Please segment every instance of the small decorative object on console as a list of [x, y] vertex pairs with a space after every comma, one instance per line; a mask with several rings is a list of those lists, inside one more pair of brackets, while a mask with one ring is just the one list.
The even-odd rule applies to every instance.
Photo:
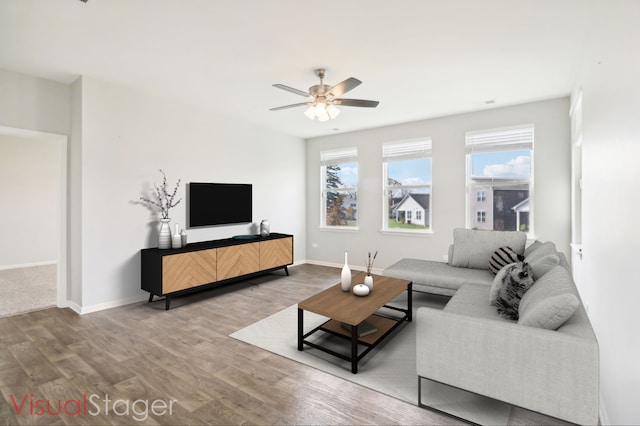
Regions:
[[180, 233], [180, 226], [176, 222], [175, 227], [175, 231], [172, 237], [172, 242], [171, 247], [174, 248], [181, 248], [182, 246], [182, 239]]
[[268, 220], [262, 220], [260, 224], [260, 235], [263, 237], [268, 237], [270, 233], [270, 225]]

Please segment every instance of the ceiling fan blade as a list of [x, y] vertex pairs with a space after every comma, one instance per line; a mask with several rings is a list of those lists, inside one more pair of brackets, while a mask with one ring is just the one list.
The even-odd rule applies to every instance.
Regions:
[[273, 87], [279, 88], [286, 91], [306, 97], [308, 97], [311, 95], [307, 92], [306, 92], [281, 84], [273, 84]]
[[333, 87], [327, 92], [326, 96], [330, 96], [337, 97], [353, 89], [362, 83], [361, 81], [355, 78], [351, 77], [351, 78], [345, 80], [339, 83]]
[[272, 111], [276, 111], [280, 110], [285, 109], [302, 106], [309, 105], [313, 104], [311, 103], [313, 102], [303, 102], [305, 103], [300, 103], [283, 106], [273, 108], [269, 109]]
[[373, 108], [378, 106], [379, 101], [364, 100], [356, 99], [333, 99], [332, 103], [343, 106], [364, 107], [368, 107]]

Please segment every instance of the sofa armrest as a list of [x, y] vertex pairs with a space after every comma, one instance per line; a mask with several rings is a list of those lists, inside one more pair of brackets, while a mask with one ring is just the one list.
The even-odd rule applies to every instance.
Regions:
[[578, 337], [555, 331], [523, 326], [516, 323], [467, 316], [430, 308], [422, 307], [417, 310], [416, 318], [417, 374], [423, 377], [566, 420], [582, 424], [594, 424], [598, 422], [598, 396], [599, 358], [597, 341]]

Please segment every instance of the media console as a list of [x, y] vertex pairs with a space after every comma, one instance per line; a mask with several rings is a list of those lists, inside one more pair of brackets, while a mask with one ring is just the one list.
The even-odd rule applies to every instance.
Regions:
[[150, 248], [141, 250], [141, 289], [150, 293], [149, 302], [153, 301], [154, 296], [165, 296], [165, 309], [169, 310], [172, 297], [238, 281], [242, 279], [280, 269], [284, 269], [285, 273], [289, 275], [287, 266], [293, 263], [293, 235], [272, 233], [267, 237], [256, 236], [256, 238], [244, 239], [231, 238], [193, 243], [179, 249], [166, 249]]

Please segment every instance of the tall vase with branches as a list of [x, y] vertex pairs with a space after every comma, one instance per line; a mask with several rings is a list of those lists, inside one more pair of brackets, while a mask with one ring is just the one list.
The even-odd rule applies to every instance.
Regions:
[[366, 274], [367, 274], [364, 280], [364, 284], [368, 286], [371, 292], [372, 289], [373, 291], [373, 278], [371, 275], [371, 271], [376, 257], [378, 252], [376, 251], [373, 256], [372, 258], [371, 253], [369, 251], [366, 263]]
[[170, 209], [178, 205], [182, 199], [176, 200], [177, 191], [178, 191], [181, 180], [177, 181], [173, 191], [169, 192], [167, 185], [167, 180], [166, 175], [162, 169], [159, 170], [163, 177], [162, 184], [159, 186], [154, 184], [155, 192], [155, 199], [140, 197], [141, 202], [155, 210], [158, 210], [160, 214], [159, 243], [159, 248], [171, 248], [171, 232], [169, 224], [170, 221], [169, 214]]

